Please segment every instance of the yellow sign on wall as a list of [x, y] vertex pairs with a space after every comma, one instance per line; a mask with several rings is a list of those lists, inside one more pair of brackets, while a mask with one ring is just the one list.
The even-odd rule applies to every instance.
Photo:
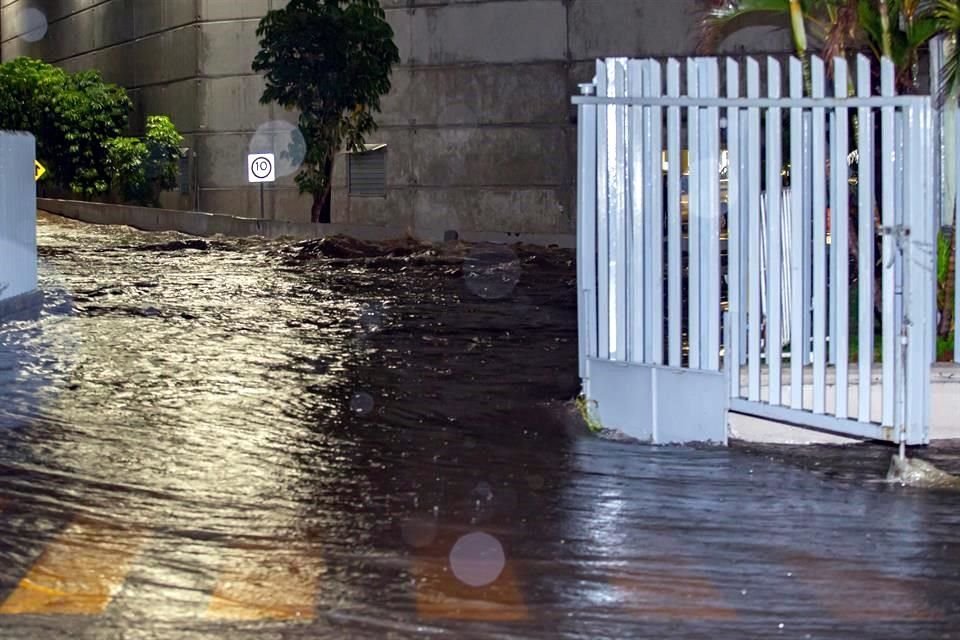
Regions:
[[35, 181], [38, 181], [46, 172], [46, 168], [37, 161], [35, 161]]

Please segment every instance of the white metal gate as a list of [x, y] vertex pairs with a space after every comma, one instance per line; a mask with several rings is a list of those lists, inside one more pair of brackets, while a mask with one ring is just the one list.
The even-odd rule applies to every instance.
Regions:
[[[844, 59], [834, 59], [829, 86], [824, 61], [813, 57], [806, 72], [800, 60], [790, 58], [786, 75], [777, 60], [768, 58], [764, 74], [757, 60], [702, 58], [666, 62], [613, 58], [598, 62], [596, 78], [574, 100], [579, 110], [578, 245], [581, 374], [585, 393], [603, 423], [655, 442], [726, 441], [726, 410], [858, 437], [919, 444], [928, 442], [931, 351], [935, 318], [935, 250], [932, 113], [930, 97], [894, 95], [894, 68], [886, 59], [880, 66], [880, 96], [873, 95], [870, 61], [861, 56], [851, 70]], [[688, 152], [688, 172], [681, 165], [682, 151]]]

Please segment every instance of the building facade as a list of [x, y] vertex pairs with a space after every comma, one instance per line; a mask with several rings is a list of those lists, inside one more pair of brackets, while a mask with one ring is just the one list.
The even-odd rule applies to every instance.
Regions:
[[[569, 100], [579, 83], [591, 80], [594, 59], [604, 56], [680, 56], [694, 54], [698, 43], [698, 23], [704, 2], [695, 0], [382, 0], [402, 58], [393, 75], [393, 89], [384, 101], [379, 130], [368, 139], [385, 155], [381, 173], [365, 174], [363, 179], [384, 180], [383, 191], [359, 186], [359, 166], [355, 167], [352, 191], [347, 159], [342, 156], [335, 167], [333, 221], [419, 228], [553, 233], [573, 231], [576, 151], [575, 114]], [[264, 81], [250, 70], [258, 45], [255, 33], [260, 18], [285, 0], [0, 0], [0, 52], [4, 61], [24, 54], [50, 61], [72, 71], [93, 68], [129, 90], [135, 104], [134, 129], [150, 114], [169, 114], [184, 136], [192, 161], [184, 177], [182, 193], [165, 194], [165, 206], [253, 217], [259, 216], [260, 192], [247, 184], [245, 160], [256, 131], [274, 121], [296, 122], [296, 116], [274, 105], [259, 105]], [[299, 196], [291, 174], [266, 190], [265, 218], [309, 221], [310, 198]], [[788, 33], [767, 27], [753, 27], [724, 42], [725, 50], [780, 53], [789, 49]]]

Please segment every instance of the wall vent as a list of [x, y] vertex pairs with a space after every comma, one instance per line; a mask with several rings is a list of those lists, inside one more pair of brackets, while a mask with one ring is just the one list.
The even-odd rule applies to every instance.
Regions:
[[365, 150], [361, 152], [352, 152], [347, 154], [348, 164], [348, 192], [351, 197], [386, 197], [386, 167], [387, 145], [383, 144], [376, 145], [365, 145]]

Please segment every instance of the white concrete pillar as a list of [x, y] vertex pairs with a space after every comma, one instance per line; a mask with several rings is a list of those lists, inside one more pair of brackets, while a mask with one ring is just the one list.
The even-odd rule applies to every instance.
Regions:
[[35, 157], [35, 138], [30, 134], [18, 132], [0, 132], [0, 317], [30, 305], [37, 291], [36, 206], [36, 189], [34, 177]]

